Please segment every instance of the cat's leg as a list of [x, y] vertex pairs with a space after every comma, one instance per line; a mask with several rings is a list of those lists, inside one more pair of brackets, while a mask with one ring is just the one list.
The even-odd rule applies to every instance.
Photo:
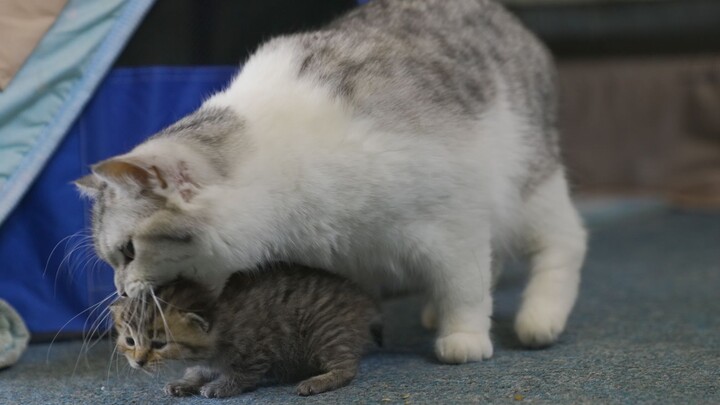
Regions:
[[198, 394], [201, 386], [217, 378], [218, 373], [207, 367], [203, 366], [194, 366], [186, 369], [184, 375], [181, 379], [169, 383], [165, 385], [164, 390], [166, 394], [174, 396], [186, 396]]
[[452, 237], [435, 239], [433, 257], [437, 259], [435, 263], [440, 267], [429, 272], [429, 289], [433, 297], [433, 304], [437, 314], [438, 337], [435, 346], [436, 355], [443, 363], [463, 363], [473, 361], [478, 361], [492, 357], [493, 347], [490, 338], [490, 316], [492, 311], [491, 282], [491, 260], [490, 231], [482, 228], [470, 233], [458, 232]]
[[297, 387], [297, 393], [302, 396], [312, 395], [337, 389], [350, 383], [356, 375], [358, 367], [359, 361], [360, 360], [356, 357], [330, 361], [320, 367], [328, 372], [307, 379], [299, 383]]
[[531, 270], [529, 282], [523, 294], [523, 300], [515, 322], [515, 328], [521, 343], [531, 347], [540, 347], [552, 344], [563, 330], [577, 296], [580, 279], [580, 271], [586, 251], [586, 232], [570, 198], [567, 183], [562, 170], [559, 171], [543, 183], [525, 203], [525, 213], [531, 253]]
[[[437, 329], [437, 311], [432, 300], [428, 299], [423, 308], [421, 314], [421, 325], [428, 330], [433, 330]], [[491, 271], [491, 288], [495, 287], [501, 274], [504, 263], [504, 259], [493, 255]]]

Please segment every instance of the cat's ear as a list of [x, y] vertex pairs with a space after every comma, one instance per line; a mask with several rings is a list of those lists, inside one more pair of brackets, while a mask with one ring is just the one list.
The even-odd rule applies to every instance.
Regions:
[[98, 163], [92, 169], [96, 175], [110, 183], [126, 187], [132, 186], [152, 192], [156, 195], [168, 198], [178, 195], [184, 202], [189, 202], [197, 192], [198, 186], [190, 172], [187, 164], [182, 161], [170, 162], [157, 159], [153, 161], [145, 158], [128, 156], [121, 156]]
[[194, 326], [200, 329], [206, 333], [210, 330], [210, 323], [207, 319], [200, 315], [196, 313], [190, 312], [186, 312], [188, 313], [184, 313], [184, 317], [185, 321]]
[[128, 158], [120, 157], [106, 160], [95, 165], [92, 168], [93, 173], [99, 177], [111, 183], [121, 185], [128, 185], [133, 184], [145, 188], [154, 188], [156, 185], [162, 188], [167, 188], [167, 183], [157, 167], [150, 165], [146, 166], [142, 162]]
[[103, 183], [93, 174], [89, 174], [73, 182], [76, 187], [82, 196], [84, 196], [93, 199], [96, 197]]

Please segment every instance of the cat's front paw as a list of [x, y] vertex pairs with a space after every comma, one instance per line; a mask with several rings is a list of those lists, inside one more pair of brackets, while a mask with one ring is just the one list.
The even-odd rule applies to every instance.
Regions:
[[166, 384], [164, 388], [164, 392], [168, 395], [180, 397], [183, 396], [188, 396], [197, 394], [199, 391], [199, 387], [182, 381], [177, 381]]
[[522, 344], [528, 347], [539, 348], [548, 346], [555, 342], [564, 329], [567, 316], [562, 311], [558, 311], [541, 305], [524, 305], [518, 314], [515, 321], [515, 329], [518, 337]]
[[226, 379], [220, 379], [208, 383], [202, 386], [199, 391], [201, 395], [207, 398], [222, 398], [229, 397], [241, 394], [243, 392], [242, 388], [231, 381]]
[[439, 337], [436, 341], [435, 348], [436, 354], [439, 360], [445, 363], [460, 364], [468, 362], [479, 361], [492, 357], [493, 353], [493, 346], [488, 333], [479, 333], [457, 332], [445, 336]]

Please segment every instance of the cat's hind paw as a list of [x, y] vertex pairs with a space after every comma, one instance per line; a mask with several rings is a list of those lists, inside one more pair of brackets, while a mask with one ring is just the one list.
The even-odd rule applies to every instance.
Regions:
[[491, 358], [493, 354], [493, 346], [488, 333], [479, 333], [457, 332], [444, 336], [440, 337], [436, 340], [435, 349], [437, 357], [441, 362], [453, 364], [459, 364]]

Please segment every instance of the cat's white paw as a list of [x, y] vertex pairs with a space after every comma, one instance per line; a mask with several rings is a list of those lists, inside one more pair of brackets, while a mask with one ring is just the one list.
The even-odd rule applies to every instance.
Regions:
[[542, 305], [524, 305], [518, 314], [515, 321], [515, 330], [520, 341], [523, 345], [536, 348], [548, 346], [555, 342], [564, 329], [566, 321], [567, 315], [561, 311], [557, 311]]
[[488, 333], [477, 333], [457, 332], [438, 338], [436, 341], [435, 348], [436, 354], [439, 360], [445, 363], [459, 364], [468, 362], [479, 361], [486, 359], [491, 358], [493, 354], [493, 346]]
[[421, 314], [421, 323], [423, 327], [429, 330], [433, 330], [437, 328], [437, 314], [434, 305], [430, 303], [426, 303], [424, 307]]

